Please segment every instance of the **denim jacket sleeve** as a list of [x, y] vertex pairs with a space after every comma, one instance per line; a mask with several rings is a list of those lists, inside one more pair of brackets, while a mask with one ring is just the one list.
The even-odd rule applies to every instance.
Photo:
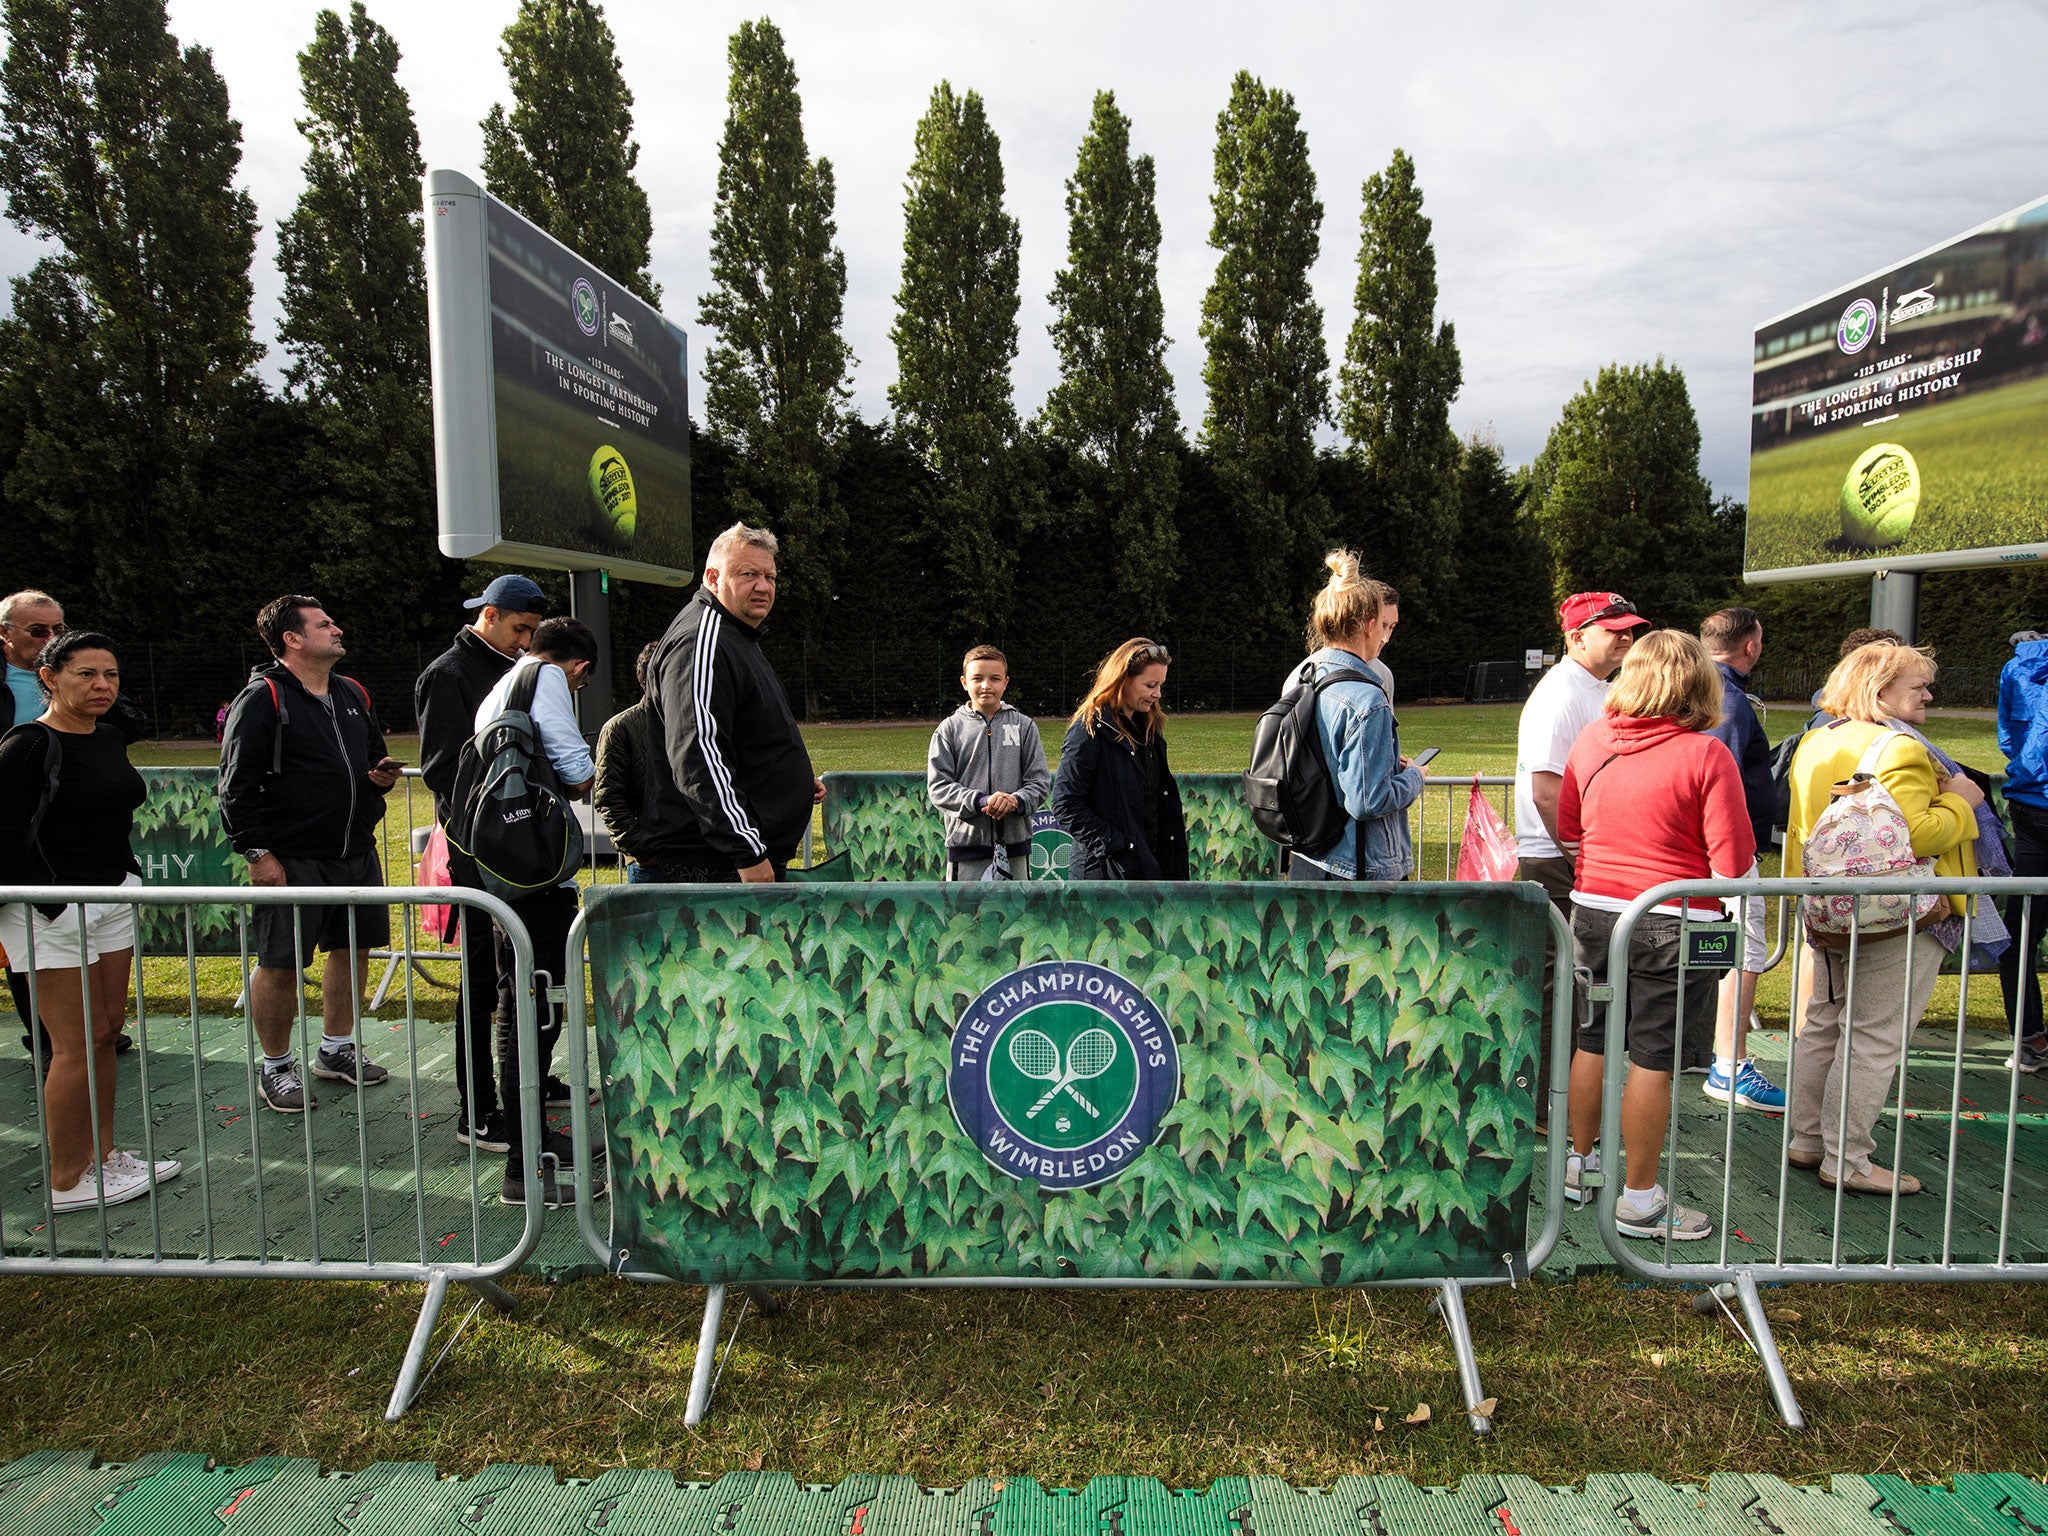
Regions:
[[1326, 752], [1345, 812], [1358, 821], [1373, 820], [1405, 810], [1418, 798], [1424, 785], [1421, 768], [1400, 768], [1393, 714], [1374, 684], [1359, 685], [1328, 688], [1320, 704], [1319, 723]]

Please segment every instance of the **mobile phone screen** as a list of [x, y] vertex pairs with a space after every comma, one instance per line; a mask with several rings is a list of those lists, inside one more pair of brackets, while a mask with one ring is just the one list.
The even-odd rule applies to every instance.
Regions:
[[1431, 747], [1423, 750], [1412, 759], [1413, 765], [1418, 767], [1427, 765], [1438, 755], [1441, 749], [1437, 747]]

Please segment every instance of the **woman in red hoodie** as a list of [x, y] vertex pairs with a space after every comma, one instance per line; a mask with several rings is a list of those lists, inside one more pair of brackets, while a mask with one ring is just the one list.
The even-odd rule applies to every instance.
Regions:
[[[1703, 733], [1720, 721], [1720, 676], [1702, 643], [1690, 634], [1664, 629], [1636, 642], [1608, 692], [1604, 716], [1579, 735], [1564, 770], [1558, 812], [1559, 838], [1577, 859], [1572, 899], [1576, 959], [1596, 983], [1607, 980], [1609, 944], [1618, 917], [1639, 894], [1667, 881], [1739, 877], [1748, 871], [1756, 853], [1738, 766], [1724, 743]], [[1697, 1240], [1712, 1234], [1706, 1214], [1681, 1206], [1659, 1183], [1679, 1025], [1680, 911], [1674, 902], [1645, 912], [1635, 925], [1629, 951], [1627, 1045], [1631, 1064], [1621, 1108], [1626, 1180], [1616, 1205], [1618, 1230], [1631, 1237]], [[1569, 1112], [1573, 1149], [1567, 1164], [1566, 1196], [1584, 1202], [1584, 1174], [1598, 1171], [1596, 1140], [1602, 1105], [1606, 1018], [1591, 1008], [1577, 1035], [1571, 1075]], [[1683, 1032], [1694, 1039], [1713, 1028], [1717, 989], [1702, 973], [1685, 987]], [[1721, 902], [1692, 898], [1693, 919], [1718, 922], [1725, 916]]]

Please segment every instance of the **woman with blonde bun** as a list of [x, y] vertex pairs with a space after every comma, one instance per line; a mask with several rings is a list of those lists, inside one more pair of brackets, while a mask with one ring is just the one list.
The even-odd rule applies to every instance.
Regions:
[[1289, 862], [1290, 880], [1404, 880], [1414, 869], [1407, 811], [1423, 791], [1423, 772], [1400, 755], [1397, 725], [1388, 692], [1373, 668], [1386, 637], [1379, 620], [1391, 589], [1360, 572], [1358, 559], [1347, 549], [1327, 554], [1328, 581], [1315, 599], [1307, 629], [1308, 663], [1315, 684], [1337, 673], [1343, 679], [1323, 689], [1316, 700], [1318, 732], [1324, 759], [1349, 822], [1335, 844], [1311, 857], [1295, 850]]

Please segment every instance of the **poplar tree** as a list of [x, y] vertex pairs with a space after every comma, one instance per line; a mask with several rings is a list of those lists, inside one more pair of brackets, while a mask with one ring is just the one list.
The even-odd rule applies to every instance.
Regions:
[[646, 194], [633, 175], [640, 150], [633, 140], [632, 94], [625, 83], [609, 25], [595, 0], [521, 0], [517, 17], [502, 33], [501, 57], [510, 78], [513, 110], [495, 104], [482, 123], [487, 190], [650, 304], [659, 304], [661, 290], [649, 274], [652, 219]]
[[323, 448], [320, 467], [330, 486], [315, 520], [314, 589], [351, 593], [355, 621], [403, 634], [421, 615], [437, 563], [423, 557], [434, 543], [433, 468], [418, 134], [408, 95], [396, 79], [399, 51], [393, 38], [354, 0], [347, 22], [330, 9], [316, 15], [314, 39], [298, 57], [306, 115], [296, 124], [309, 143], [303, 192], [279, 230], [279, 265], [284, 277], [282, 339], [288, 388], [310, 411]]
[[1017, 350], [1019, 235], [1017, 222], [1002, 209], [1004, 185], [999, 143], [977, 92], [958, 95], [942, 81], [918, 126], [906, 193], [904, 259], [892, 337], [898, 356], [898, 378], [888, 391], [900, 434], [933, 472], [938, 485], [929, 520], [944, 556], [954, 618], [968, 632], [984, 638], [999, 635], [1010, 608], [1025, 494], [1015, 456], [1016, 416], [1009, 368]]
[[1425, 617], [1451, 592], [1460, 519], [1459, 476], [1460, 445], [1449, 425], [1449, 409], [1462, 380], [1461, 364], [1452, 324], [1435, 318], [1438, 293], [1431, 229], [1411, 158], [1397, 148], [1387, 169], [1363, 183], [1356, 314], [1347, 342], [1339, 396], [1339, 424], [1366, 467], [1375, 527], [1358, 531], [1358, 543], [1375, 550], [1377, 567]]
[[1049, 297], [1058, 317], [1048, 326], [1061, 363], [1061, 377], [1044, 406], [1043, 421], [1048, 438], [1069, 451], [1080, 464], [1084, 527], [1101, 530], [1113, 555], [1115, 604], [1132, 622], [1150, 631], [1164, 627], [1176, 563], [1179, 426], [1165, 354], [1167, 345], [1157, 271], [1161, 231], [1156, 209], [1154, 161], [1130, 154], [1130, 121], [1117, 107], [1112, 92], [1095, 96], [1091, 125], [1081, 144], [1075, 173], [1066, 183], [1069, 255]]
[[808, 156], [797, 78], [778, 28], [767, 20], [744, 22], [729, 44], [730, 77], [711, 244], [712, 291], [700, 299], [699, 320], [718, 334], [704, 358], [706, 420], [740, 452], [731, 498], [734, 514], [773, 527], [784, 539], [781, 560], [784, 591], [807, 639], [817, 639], [832, 593], [846, 523], [844, 511], [829, 491], [830, 455], [842, 431], [851, 354], [841, 330], [846, 282], [845, 258], [835, 243], [835, 181], [830, 161]]
[[1207, 348], [1204, 376], [1210, 397], [1202, 435], [1241, 536], [1242, 582], [1249, 595], [1249, 620], [1274, 634], [1298, 623], [1298, 598], [1316, 570], [1317, 545], [1327, 532], [1328, 506], [1318, 491], [1313, 430], [1330, 415], [1322, 310], [1313, 298], [1308, 275], [1319, 252], [1320, 203], [1293, 97], [1240, 71], [1218, 121], [1210, 244], [1220, 252], [1216, 274], [1204, 299], [1200, 331]]
[[1549, 558], [1520, 476], [1506, 465], [1498, 443], [1478, 433], [1459, 446], [1454, 495], [1455, 522], [1447, 541], [1456, 552], [1456, 603], [1447, 605], [1439, 624], [1455, 631], [1465, 660], [1507, 659], [1530, 647], [1554, 648], [1555, 613], [1550, 603]]
[[177, 592], [204, 594], [240, 544], [222, 506], [205, 494], [204, 468], [211, 443], [229, 418], [262, 395], [248, 374], [258, 354], [248, 321], [256, 218], [252, 200], [233, 184], [241, 157], [240, 132], [208, 50], [178, 47], [160, 0], [8, 0], [2, 11], [9, 49], [0, 71], [0, 182], [13, 223], [57, 247], [12, 284], [13, 314], [0, 355], [0, 386], [20, 434], [6, 486], [12, 517], [40, 519], [67, 556], [74, 591], [90, 571], [99, 606], [136, 634], [173, 624], [189, 633], [192, 605]]
[[1567, 403], [1530, 471], [1530, 495], [1553, 563], [1555, 597], [1583, 590], [1615, 590], [1630, 598], [1656, 624], [1690, 628], [1717, 605], [1727, 589], [1726, 537], [1715, 517], [1713, 496], [1699, 469], [1700, 433], [1683, 373], [1659, 359], [1651, 365], [1609, 365]]

